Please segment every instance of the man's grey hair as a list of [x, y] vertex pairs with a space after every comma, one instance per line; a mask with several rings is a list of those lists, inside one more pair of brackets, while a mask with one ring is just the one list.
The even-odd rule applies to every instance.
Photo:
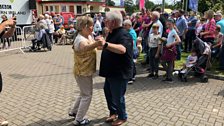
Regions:
[[107, 12], [106, 14], [106, 18], [109, 20], [113, 20], [117, 21], [118, 24], [116, 25], [119, 25], [121, 27], [123, 22], [123, 18], [121, 12], [117, 11], [110, 11], [112, 12]]
[[153, 11], [152, 14], [153, 15], [157, 17], [158, 20], [160, 17], [160, 13], [157, 11]]
[[45, 19], [49, 19], [50, 16], [47, 14], [45, 14]]
[[132, 24], [131, 20], [127, 19], [129, 20], [125, 20], [124, 23], [124, 25], [127, 24], [131, 26], [132, 26]]

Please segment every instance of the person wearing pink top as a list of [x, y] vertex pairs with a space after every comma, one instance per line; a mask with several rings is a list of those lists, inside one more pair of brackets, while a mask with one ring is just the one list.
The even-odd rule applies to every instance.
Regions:
[[215, 37], [216, 23], [214, 19], [214, 12], [211, 10], [210, 10], [205, 13], [205, 17], [208, 21], [206, 25], [205, 24], [205, 28], [204, 32], [201, 32], [200, 34], [200, 38], [201, 36], [202, 40], [208, 43], [213, 44], [214, 42]]
[[145, 12], [142, 16], [142, 22], [143, 36], [142, 35], [143, 40], [142, 44], [143, 48], [143, 52], [146, 53], [148, 52], [148, 48], [147, 43], [149, 33], [150, 27], [152, 23], [151, 18], [151, 13], [148, 9], [146, 12], [146, 14]]

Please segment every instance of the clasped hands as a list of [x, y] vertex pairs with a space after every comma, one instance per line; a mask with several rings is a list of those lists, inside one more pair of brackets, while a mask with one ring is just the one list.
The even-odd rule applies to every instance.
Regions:
[[98, 36], [95, 38], [96, 44], [97, 42], [98, 47], [102, 48], [106, 42], [104, 38], [102, 36]]

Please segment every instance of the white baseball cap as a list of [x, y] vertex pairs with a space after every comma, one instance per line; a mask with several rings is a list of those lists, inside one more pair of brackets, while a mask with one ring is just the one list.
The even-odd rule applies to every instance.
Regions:
[[222, 16], [222, 12], [220, 11], [218, 11], [213, 15], [218, 16]]

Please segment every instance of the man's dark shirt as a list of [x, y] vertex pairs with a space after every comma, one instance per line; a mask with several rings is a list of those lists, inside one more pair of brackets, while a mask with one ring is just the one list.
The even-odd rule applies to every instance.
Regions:
[[159, 21], [160, 19], [160, 21], [163, 26], [163, 32], [162, 37], [167, 37], [166, 32], [167, 28], [166, 27], [166, 19], [163, 14], [162, 16], [161, 14]]
[[104, 29], [105, 25], [105, 22], [103, 20], [101, 24], [102, 29]]
[[[133, 28], [134, 30], [141, 27], [141, 24], [138, 20], [136, 24]], [[137, 37], [139, 35], [140, 29], [137, 31], [136, 30]]]
[[121, 27], [116, 29], [114, 29], [111, 34], [110, 32], [106, 40], [107, 42], [115, 44], [119, 44], [123, 45], [126, 49], [126, 53], [124, 54], [117, 54], [108, 50], [109, 49], [103, 49], [101, 57], [100, 70], [99, 75], [103, 77], [111, 78], [128, 79], [132, 78], [133, 72], [133, 42], [132, 38], [128, 32], [124, 29]]

